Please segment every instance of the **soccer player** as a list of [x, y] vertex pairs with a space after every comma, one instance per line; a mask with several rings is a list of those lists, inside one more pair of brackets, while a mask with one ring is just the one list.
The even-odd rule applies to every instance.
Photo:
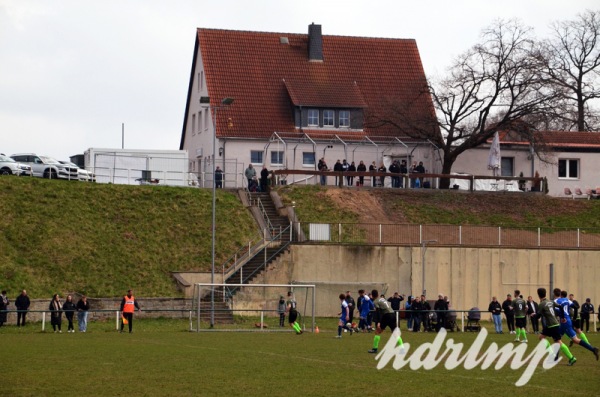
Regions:
[[341, 302], [341, 312], [337, 315], [339, 315], [338, 328], [338, 334], [335, 338], [342, 338], [342, 330], [345, 329], [349, 331], [352, 336], [353, 330], [349, 321], [350, 319], [350, 312], [348, 303], [346, 300], [346, 294], [342, 293], [338, 296]]
[[288, 314], [288, 320], [289, 324], [295, 331], [297, 335], [302, 334], [303, 332], [300, 326], [297, 322], [297, 318], [298, 314], [297, 309], [297, 303], [293, 296], [292, 291], [288, 291], [288, 298], [286, 302], [286, 310]]
[[[520, 290], [514, 290], [515, 299], [513, 301], [516, 329], [516, 337], [515, 342], [520, 342], [527, 343], [526, 324], [526, 316], [528, 309], [527, 304], [524, 300], [520, 294]], [[519, 340], [522, 335], [523, 340]]]
[[535, 316], [544, 318], [542, 331], [539, 335], [539, 340], [546, 340], [548, 353], [552, 353], [551, 345], [546, 339], [546, 337], [552, 338], [554, 342], [560, 344], [560, 351], [562, 351], [569, 360], [568, 366], [572, 365], [576, 362], [576, 358], [572, 354], [569, 349], [561, 340], [559, 323], [555, 315], [555, 309], [559, 306], [554, 302], [546, 298], [546, 289], [542, 287], [537, 289], [538, 298], [540, 298], [539, 311]]
[[595, 356], [597, 361], [600, 358], [599, 349], [590, 345], [589, 343], [578, 338], [574, 330], [573, 329], [570, 317], [570, 310], [572, 303], [567, 297], [567, 291], [562, 291], [558, 288], [554, 288], [555, 303], [560, 306], [559, 315], [561, 319], [560, 329], [561, 335], [565, 334], [575, 343], [591, 351]]
[[[398, 326], [396, 319], [396, 315], [394, 311], [390, 306], [389, 302], [382, 297], [379, 297], [378, 290], [371, 290], [375, 308], [375, 318], [376, 328], [373, 343], [373, 348], [367, 352], [376, 354], [378, 351], [378, 347], [380, 340], [380, 335], [387, 326], [393, 332]], [[398, 339], [398, 345], [402, 346], [403, 342], [401, 336]]]
[[374, 308], [373, 302], [365, 292], [362, 288], [359, 292], [359, 314], [360, 318], [359, 325], [359, 329], [363, 332], [367, 332], [365, 331], [372, 332], [371, 326], [368, 322], [368, 318], [371, 312]]

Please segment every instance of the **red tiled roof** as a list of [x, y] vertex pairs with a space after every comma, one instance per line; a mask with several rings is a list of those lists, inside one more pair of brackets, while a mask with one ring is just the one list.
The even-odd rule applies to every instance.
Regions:
[[[217, 137], [269, 138], [273, 132], [298, 132], [294, 125], [293, 105], [368, 108], [368, 112], [385, 112], [384, 104], [397, 99], [407, 101], [423, 89], [426, 80], [416, 43], [413, 39], [392, 39], [336, 36], [323, 36], [323, 62], [308, 62], [308, 34], [271, 33], [207, 29], [197, 29], [197, 42], [204, 67], [208, 92], [215, 105], [220, 98], [231, 97], [236, 101], [227, 110], [218, 112]], [[412, 110], [416, 119], [431, 119], [434, 115], [431, 96], [420, 96]], [[366, 128], [360, 135], [396, 136], [399, 132], [390, 126], [370, 130]], [[322, 133], [333, 135], [342, 131], [323, 130]], [[280, 37], [287, 37], [289, 44], [281, 44]]]

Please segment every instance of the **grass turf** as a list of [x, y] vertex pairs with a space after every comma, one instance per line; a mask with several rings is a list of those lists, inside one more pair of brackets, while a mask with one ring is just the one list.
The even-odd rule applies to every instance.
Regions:
[[[12, 326], [0, 328], [3, 367], [2, 396], [51, 396], [68, 394], [69, 390], [82, 395], [107, 396], [121, 395], [158, 396], [261, 396], [306, 395], [312, 396], [351, 395], [384, 395], [457, 396], [554, 394], [582, 396], [597, 395], [600, 365], [589, 351], [577, 346], [570, 348], [578, 360], [574, 367], [568, 367], [565, 358], [554, 368], [549, 370], [538, 368], [529, 383], [521, 388], [513, 386], [524, 369], [512, 370], [506, 364], [502, 370], [465, 370], [462, 366], [450, 371], [440, 366], [432, 370], [393, 369], [391, 364], [377, 371], [375, 357], [366, 351], [372, 346], [373, 334], [344, 335], [341, 340], [334, 339], [336, 319], [319, 319], [320, 334], [210, 332], [190, 333], [186, 320], [135, 320], [133, 334], [119, 334], [114, 329], [114, 322], [90, 323], [88, 333], [60, 334], [40, 331], [40, 324], [30, 324], [23, 329]], [[410, 354], [421, 343], [433, 341], [435, 333], [411, 333], [403, 331], [404, 341], [412, 343]], [[465, 343], [463, 354], [475, 338], [476, 333], [449, 333], [447, 337]], [[488, 335], [487, 344], [495, 342], [501, 345], [513, 341], [514, 335]], [[600, 337], [596, 334], [589, 334], [592, 345], [600, 345]], [[529, 335], [528, 352], [535, 347], [535, 335]], [[380, 348], [387, 342], [390, 334], [387, 330], [382, 337]]]

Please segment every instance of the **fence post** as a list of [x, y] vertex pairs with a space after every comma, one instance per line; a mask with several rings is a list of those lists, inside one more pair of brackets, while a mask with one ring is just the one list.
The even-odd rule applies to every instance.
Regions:
[[541, 229], [542, 228], [538, 227], [538, 247], [542, 246], [541, 245]]
[[263, 330], [264, 330], [263, 326], [264, 322], [264, 311], [261, 310], [260, 321], [260, 329]]
[[419, 244], [422, 244], [423, 239], [422, 232], [422, 225], [419, 225]]
[[116, 329], [118, 332], [119, 328], [119, 311], [116, 311]]
[[463, 312], [461, 312], [461, 332], [464, 332], [464, 317], [465, 313]]
[[379, 243], [381, 246], [382, 242], [382, 226], [383, 225], [379, 224]]
[[338, 225], [338, 242], [341, 242], [341, 235], [342, 231], [341, 224], [340, 222]]
[[577, 248], [580, 248], [580, 230], [581, 229], [577, 228]]
[[501, 246], [501, 227], [498, 227], [498, 245]]
[[462, 225], [459, 225], [459, 245], [462, 245]]
[[45, 317], [46, 313], [44, 311], [42, 314], [42, 332], [46, 331], [45, 330]]

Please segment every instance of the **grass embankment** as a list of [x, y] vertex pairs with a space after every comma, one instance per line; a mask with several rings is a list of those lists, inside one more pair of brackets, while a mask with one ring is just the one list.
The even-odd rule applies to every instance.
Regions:
[[[20, 289], [26, 288], [32, 297], [48, 297], [55, 292], [77, 292], [100, 297], [117, 296], [131, 286], [145, 296], [179, 296], [170, 274], [174, 270], [209, 270], [211, 261], [211, 190], [173, 187], [113, 185], [11, 177], [1, 177], [0, 182], [0, 289], [8, 289], [14, 297]], [[251, 216], [234, 193], [220, 190], [217, 196], [217, 218], [216, 263], [220, 264], [241, 246], [257, 238], [257, 229]]]
[[469, 193], [437, 190], [371, 189], [357, 191], [353, 188], [336, 192], [317, 186], [287, 186], [278, 188], [279, 193], [286, 204], [290, 206], [293, 200], [299, 217], [304, 222], [365, 222], [365, 215], [381, 214], [368, 222], [387, 223], [474, 225], [517, 227], [600, 228], [600, 200], [572, 200], [527, 193]]

